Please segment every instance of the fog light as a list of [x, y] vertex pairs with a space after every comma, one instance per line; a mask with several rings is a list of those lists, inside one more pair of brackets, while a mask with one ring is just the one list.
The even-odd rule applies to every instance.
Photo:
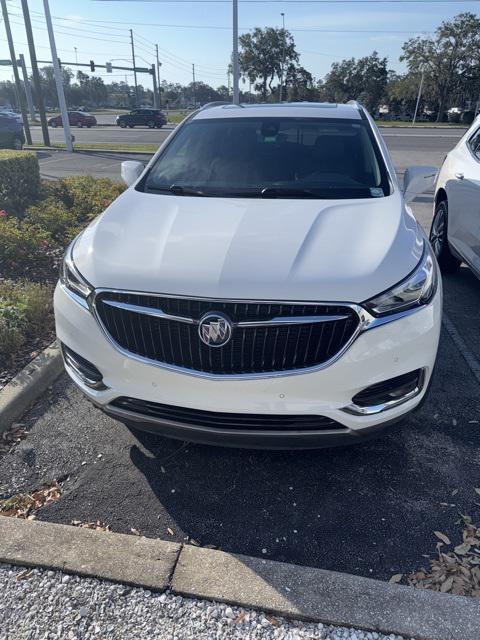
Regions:
[[356, 415], [369, 415], [381, 412], [399, 405], [415, 397], [422, 391], [425, 377], [425, 369], [417, 369], [417, 370], [392, 378], [370, 386], [357, 393], [352, 399], [352, 404], [343, 408], [343, 411]]
[[103, 382], [103, 377], [100, 371], [94, 365], [62, 343], [61, 347], [66, 368], [71, 370], [83, 383], [90, 388], [98, 390], [102, 390], [107, 388]]

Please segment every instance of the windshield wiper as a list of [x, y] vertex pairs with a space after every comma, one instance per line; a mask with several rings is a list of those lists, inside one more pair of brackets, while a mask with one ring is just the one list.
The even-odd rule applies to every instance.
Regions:
[[310, 190], [304, 189], [284, 187], [265, 187], [260, 192], [262, 198], [271, 198], [294, 197], [318, 198], [320, 197]]
[[201, 190], [192, 187], [186, 186], [176, 185], [174, 184], [170, 186], [165, 185], [163, 186], [153, 186], [147, 185], [147, 189], [151, 191], [171, 193], [175, 195], [186, 196], [191, 196], [208, 197], [208, 194]]

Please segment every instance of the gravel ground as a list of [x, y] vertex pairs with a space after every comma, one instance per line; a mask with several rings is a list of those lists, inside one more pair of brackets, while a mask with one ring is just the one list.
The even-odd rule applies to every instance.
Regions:
[[160, 594], [94, 579], [82, 578], [52, 571], [0, 565], [0, 640], [131, 640], [210, 640], [227, 639], [252, 640], [402, 640], [401, 636], [380, 634], [318, 624], [287, 620], [262, 613], [221, 604], [184, 598], [168, 594]]

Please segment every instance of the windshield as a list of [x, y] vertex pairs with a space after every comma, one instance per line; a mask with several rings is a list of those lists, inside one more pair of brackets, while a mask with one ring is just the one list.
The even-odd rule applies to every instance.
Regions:
[[183, 195], [232, 197], [351, 198], [375, 198], [389, 195], [390, 189], [386, 168], [369, 125], [366, 121], [301, 118], [253, 118], [239, 118], [194, 120], [182, 126], [148, 172], [142, 187], [147, 191]]

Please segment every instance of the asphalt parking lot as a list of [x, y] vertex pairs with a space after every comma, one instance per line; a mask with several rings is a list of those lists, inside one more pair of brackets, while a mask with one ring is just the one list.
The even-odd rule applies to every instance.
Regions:
[[[474, 489], [480, 487], [480, 333], [480, 282], [464, 267], [457, 274], [444, 278], [446, 324], [442, 335], [435, 376], [429, 400], [403, 424], [376, 440], [350, 447], [302, 452], [279, 452], [235, 450], [202, 446], [131, 433], [126, 427], [103, 415], [87, 402], [64, 375], [23, 420], [30, 430], [27, 438], [0, 462], [0, 498], [35, 487], [57, 478], [64, 486], [61, 500], [38, 512], [38, 519], [64, 523], [99, 520], [120, 532], [139, 531], [142, 535], [214, 546], [224, 550], [386, 579], [397, 573], [405, 574], [425, 564], [425, 554], [435, 555], [434, 531], [442, 531], [458, 544], [460, 540], [459, 514], [467, 514], [479, 522], [480, 500]], [[432, 162], [418, 158], [442, 157], [455, 141], [446, 137], [440, 142], [418, 137], [405, 141], [406, 135], [388, 138], [399, 173], [408, 164]], [[414, 204], [415, 213], [426, 227], [431, 216], [431, 199], [427, 195]], [[111, 171], [120, 159], [109, 158]], [[50, 165], [41, 160], [43, 173]]]

